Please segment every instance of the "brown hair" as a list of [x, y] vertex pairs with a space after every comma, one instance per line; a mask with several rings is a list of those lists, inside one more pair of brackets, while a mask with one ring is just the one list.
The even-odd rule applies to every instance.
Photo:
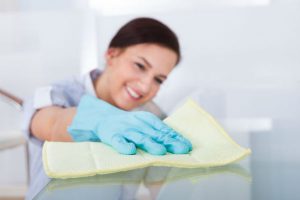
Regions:
[[109, 45], [109, 48], [113, 47], [118, 48], [125, 48], [129, 46], [144, 43], [152, 43], [160, 45], [168, 48], [174, 51], [177, 55], [177, 60], [176, 64], [178, 64], [180, 60], [181, 56], [180, 52], [180, 48], [177, 36], [169, 27], [159, 21], [155, 19], [149, 18], [137, 18], [130, 21], [120, 28], [116, 35], [112, 39]]

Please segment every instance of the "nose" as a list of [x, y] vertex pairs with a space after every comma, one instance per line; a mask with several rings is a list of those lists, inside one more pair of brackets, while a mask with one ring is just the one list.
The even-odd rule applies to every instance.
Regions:
[[140, 79], [138, 83], [138, 86], [143, 95], [148, 94], [146, 93], [150, 92], [152, 85], [152, 77], [148, 75], [149, 76], [145, 76]]

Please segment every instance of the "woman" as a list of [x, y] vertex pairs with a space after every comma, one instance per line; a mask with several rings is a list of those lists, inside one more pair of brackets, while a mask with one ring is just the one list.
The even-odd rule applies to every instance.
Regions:
[[56, 83], [49, 87], [41, 88], [36, 91], [28, 121], [28, 135], [38, 141], [100, 141], [109, 145], [122, 154], [135, 154], [137, 147], [156, 155], [163, 155], [167, 153], [184, 154], [189, 152], [192, 148], [191, 143], [166, 125], [149, 110], [143, 111], [131, 111], [135, 109], [141, 108], [153, 99], [164, 81], [180, 59], [180, 53], [179, 44], [176, 36], [167, 26], [156, 20], [149, 18], [137, 18], [124, 25], [112, 39], [105, 54], [106, 66], [103, 72], [97, 69], [92, 71], [87, 75], [78, 79]]

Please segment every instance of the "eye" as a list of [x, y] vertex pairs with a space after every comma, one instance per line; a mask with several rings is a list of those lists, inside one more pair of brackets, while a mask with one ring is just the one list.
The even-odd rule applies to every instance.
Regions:
[[144, 65], [140, 63], [136, 62], [135, 63], [135, 64], [137, 67], [143, 71], [146, 69]]
[[160, 84], [164, 83], [162, 82], [164, 81], [159, 78], [155, 78], [156, 83]]

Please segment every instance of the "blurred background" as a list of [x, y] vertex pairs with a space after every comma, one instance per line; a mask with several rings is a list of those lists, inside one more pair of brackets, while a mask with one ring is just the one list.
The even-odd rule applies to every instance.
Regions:
[[[35, 88], [49, 84], [54, 81], [65, 79], [88, 71], [96, 67], [104, 68], [104, 53], [110, 40], [120, 26], [134, 17], [145, 16], [157, 18], [171, 27], [177, 34], [181, 43], [182, 61], [162, 87], [155, 101], [168, 115], [188, 97], [191, 97], [223, 124], [232, 133], [234, 138], [246, 146], [250, 146], [251, 139], [241, 140], [234, 132], [268, 131], [272, 129], [276, 120], [281, 119], [299, 121], [300, 115], [300, 0], [151, 0], [108, 0], [0, 0], [0, 87], [22, 98], [31, 95]], [[13, 148], [0, 150], [0, 196], [11, 197], [16, 196], [21, 198], [27, 190], [25, 145], [18, 146]], [[0, 100], [0, 144], [17, 137], [21, 126], [21, 112]], [[296, 139], [300, 140], [300, 136], [295, 134]]]

